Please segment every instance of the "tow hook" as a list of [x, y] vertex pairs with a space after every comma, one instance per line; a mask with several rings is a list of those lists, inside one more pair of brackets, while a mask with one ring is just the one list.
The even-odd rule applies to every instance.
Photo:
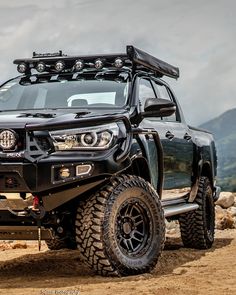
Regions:
[[40, 200], [38, 196], [33, 196], [33, 205], [30, 209], [30, 216], [31, 216], [37, 221], [38, 233], [38, 246], [39, 252], [41, 249], [41, 220], [45, 215], [45, 211], [44, 207], [40, 205]]

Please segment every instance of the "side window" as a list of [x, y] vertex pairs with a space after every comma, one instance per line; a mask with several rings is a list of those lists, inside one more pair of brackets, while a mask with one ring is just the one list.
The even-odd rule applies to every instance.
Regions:
[[145, 79], [141, 79], [139, 83], [139, 99], [142, 113], [144, 110], [144, 105], [147, 98], [155, 98], [156, 96], [154, 92], [153, 88], [149, 80]]
[[[165, 85], [163, 85], [153, 82], [154, 88], [158, 98], [166, 99], [172, 101], [173, 101], [173, 100], [170, 95]], [[173, 122], [177, 121], [176, 113], [175, 113], [172, 115], [167, 117], [163, 117], [162, 120], [165, 121]]]

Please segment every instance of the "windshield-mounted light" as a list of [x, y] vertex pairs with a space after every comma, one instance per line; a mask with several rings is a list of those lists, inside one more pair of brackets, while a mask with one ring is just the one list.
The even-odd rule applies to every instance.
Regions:
[[50, 131], [50, 135], [53, 140], [53, 142], [55, 149], [61, 151], [66, 150], [70, 151], [71, 150], [105, 150], [109, 148], [113, 145], [117, 138], [119, 133], [119, 128], [116, 123], [107, 124], [95, 127], [81, 128], [64, 130]]

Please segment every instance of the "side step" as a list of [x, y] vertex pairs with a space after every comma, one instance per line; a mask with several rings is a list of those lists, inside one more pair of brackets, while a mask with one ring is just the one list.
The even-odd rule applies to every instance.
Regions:
[[195, 203], [188, 203], [186, 197], [180, 197], [182, 198], [168, 199], [162, 200], [162, 204], [164, 212], [165, 217], [169, 217], [177, 215], [191, 211], [195, 210], [199, 208], [199, 205]]
[[[0, 226], [0, 240], [38, 240], [38, 227], [36, 226]], [[50, 229], [45, 229], [43, 226], [41, 229], [41, 239], [43, 240], [52, 239], [53, 237], [52, 233]]]

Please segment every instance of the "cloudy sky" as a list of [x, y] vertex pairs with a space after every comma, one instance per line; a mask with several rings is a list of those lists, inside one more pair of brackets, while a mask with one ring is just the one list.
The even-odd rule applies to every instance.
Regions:
[[61, 49], [68, 54], [74, 54], [124, 52], [126, 44], [132, 44], [180, 68], [181, 77], [178, 81], [168, 80], [175, 91], [182, 105], [187, 121], [191, 124], [197, 125], [214, 117], [231, 108], [236, 107], [236, 0], [230, 0], [100, 0], [42, 0], [38, 1], [22, 0], [0, 0], [0, 83], [18, 73], [12, 63], [13, 58], [31, 57], [33, 51], [42, 52], [53, 52]]

